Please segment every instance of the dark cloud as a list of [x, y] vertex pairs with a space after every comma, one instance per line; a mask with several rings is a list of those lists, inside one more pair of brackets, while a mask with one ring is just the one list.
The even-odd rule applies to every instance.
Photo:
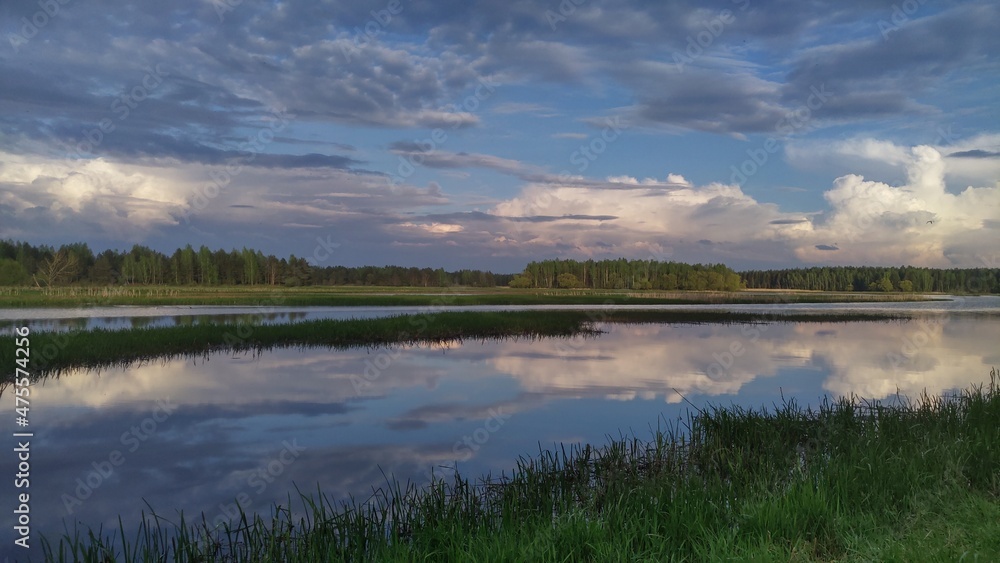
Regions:
[[689, 69], [682, 73], [668, 69], [650, 69], [641, 63], [629, 69], [622, 69], [616, 73], [623, 81], [636, 89], [639, 100], [633, 120], [640, 124], [653, 124], [668, 125], [716, 133], [753, 133], [774, 131], [788, 110], [778, 104], [777, 86], [741, 73], [731, 74]]
[[560, 216], [501, 216], [479, 212], [465, 212], [466, 213], [430, 214], [425, 216], [425, 220], [440, 222], [488, 222], [493, 223], [505, 221], [531, 223], [548, 223], [562, 221], [611, 221], [619, 218], [615, 215], [589, 215], [571, 214]]
[[994, 151], [986, 151], [978, 149], [962, 151], [949, 154], [950, 157], [965, 158], [1000, 158], [1000, 152]]
[[837, 246], [831, 245], [821, 244], [817, 244], [819, 245], [815, 245], [815, 248], [822, 251], [835, 251], [840, 250]]
[[998, 66], [990, 57], [1000, 46], [1000, 38], [995, 31], [1000, 21], [1000, 6], [974, 2], [940, 13], [917, 13], [903, 21], [893, 24], [891, 12], [876, 22], [885, 33], [877, 31], [869, 37], [849, 42], [836, 42], [806, 50], [800, 53], [782, 88], [782, 101], [791, 106], [801, 106], [807, 103], [815, 88], [825, 87], [833, 93], [829, 101], [812, 110], [812, 116], [839, 119], [861, 119], [921, 110], [917, 96], [946, 77], [951, 72], [966, 65], [975, 65], [982, 72], [995, 72]]
[[808, 223], [809, 221], [808, 219], [803, 218], [799, 219], [778, 219], [770, 221], [769, 224], [778, 225], [784, 225], [795, 224]]
[[530, 172], [537, 170], [537, 167], [526, 165], [518, 161], [490, 155], [461, 152], [457, 153], [439, 150], [432, 146], [426, 146], [419, 143], [407, 141], [399, 141], [391, 144], [389, 148], [392, 153], [402, 156], [414, 164], [428, 167], [445, 169], [452, 168], [483, 168], [518, 176], [524, 176]]

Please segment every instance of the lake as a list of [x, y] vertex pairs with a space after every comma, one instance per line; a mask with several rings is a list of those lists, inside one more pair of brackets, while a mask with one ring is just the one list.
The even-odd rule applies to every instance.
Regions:
[[[203, 513], [211, 522], [227, 520], [237, 498], [246, 509], [267, 512], [272, 504], [319, 488], [332, 499], [365, 499], [391, 475], [402, 481], [427, 482], [431, 469], [446, 477], [456, 467], [467, 477], [510, 470], [517, 458], [560, 443], [605, 443], [608, 436], [633, 434], [646, 439], [657, 426], [668, 427], [692, 408], [713, 405], [769, 406], [787, 399], [814, 406], [825, 397], [851, 396], [895, 400], [897, 394], [944, 393], [986, 381], [991, 366], [1000, 366], [1000, 298], [971, 298], [950, 302], [840, 305], [797, 305], [787, 310], [886, 308], [919, 314], [911, 321], [729, 325], [600, 325], [606, 332], [598, 337], [451, 343], [364, 350], [282, 349], [256, 354], [216, 354], [206, 358], [168, 360], [99, 371], [76, 370], [38, 383], [31, 394], [32, 530], [54, 535], [77, 522], [94, 527], [136, 522], [148, 505], [175, 522], [180, 509], [189, 518]], [[305, 309], [266, 312], [279, 321], [384, 314], [388, 311]], [[57, 321], [74, 318], [62, 310], [7, 311], [5, 321], [54, 328]], [[177, 322], [177, 310], [141, 315], [79, 315], [89, 326], [155, 318], [157, 323]], [[260, 310], [219, 311], [213, 306], [209, 315], [258, 315]], [[9, 536], [14, 518], [6, 509], [2, 526]], [[14, 433], [13, 416], [6, 416], [1, 427]], [[198, 309], [182, 312], [193, 319], [208, 318]], [[727, 307], [736, 310], [760, 310], [760, 306]]]

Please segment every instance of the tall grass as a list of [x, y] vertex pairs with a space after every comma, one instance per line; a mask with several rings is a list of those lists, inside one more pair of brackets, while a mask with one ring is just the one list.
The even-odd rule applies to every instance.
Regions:
[[824, 402], [815, 411], [787, 402], [771, 411], [713, 407], [657, 430], [649, 440], [623, 436], [600, 448], [587, 445], [564, 446], [519, 459], [510, 475], [434, 482], [425, 488], [390, 481], [367, 501], [335, 503], [320, 493], [303, 495], [265, 516], [242, 513], [237, 521], [217, 529], [205, 522], [168, 524], [156, 518], [139, 523], [139, 532], [75, 532], [43, 543], [48, 561], [396, 561], [436, 560], [459, 561], [776, 560], [995, 560], [1000, 554], [1000, 373], [993, 369], [989, 383], [946, 397], [924, 396], [891, 404], [850, 398]]
[[[160, 358], [203, 355], [221, 351], [259, 351], [277, 347], [327, 347], [338, 348], [365, 347], [472, 339], [559, 337], [597, 333], [592, 321], [628, 323], [737, 323], [760, 322], [777, 319], [785, 321], [867, 321], [905, 318], [899, 315], [872, 313], [797, 314], [780, 315], [718, 311], [645, 311], [639, 310], [571, 311], [447, 312], [421, 315], [400, 315], [375, 319], [321, 320], [282, 324], [210, 323], [185, 326], [137, 328], [118, 330], [75, 330], [62, 333], [41, 332], [31, 335], [32, 369], [35, 374], [57, 373], [61, 370], [80, 367], [101, 368]], [[15, 337], [0, 335], [0, 365], [14, 365]]]
[[600, 305], [609, 301], [636, 304], [710, 304], [831, 303], [885, 301], [923, 301], [927, 296], [902, 293], [852, 293], [773, 291], [720, 292], [712, 291], [662, 291], [527, 289], [457, 287], [439, 288], [341, 286], [314, 286], [295, 288], [267, 286], [144, 286], [88, 287], [82, 286], [47, 288], [0, 288], [0, 308], [136, 305], [147, 306], [175, 305], [310, 306], [353, 306], [526, 305], [545, 304]]

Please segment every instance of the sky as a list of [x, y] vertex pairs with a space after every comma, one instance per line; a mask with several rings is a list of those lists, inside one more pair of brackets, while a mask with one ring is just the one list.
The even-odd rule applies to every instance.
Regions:
[[401, 265], [519, 271], [530, 260], [629, 258], [727, 264], [738, 269], [862, 264], [1000, 268], [1000, 5], [992, 1], [863, 0], [553, 1], [325, 1], [177, 0], [159, 3], [106, 0], [3, 0], [0, 4], [0, 238], [55, 245], [84, 240], [96, 251], [142, 244], [169, 253], [178, 247], [247, 248], [306, 258], [316, 266]]

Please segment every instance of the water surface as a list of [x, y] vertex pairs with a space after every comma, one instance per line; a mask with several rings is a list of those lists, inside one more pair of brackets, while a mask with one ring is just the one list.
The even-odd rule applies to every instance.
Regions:
[[[454, 343], [371, 350], [281, 349], [260, 354], [216, 354], [207, 359], [176, 359], [96, 372], [79, 370], [42, 381], [32, 389], [32, 521], [35, 530], [56, 534], [76, 522], [96, 527], [137, 521], [147, 502], [164, 516], [204, 514], [213, 521], [226, 519], [237, 497], [247, 509], [265, 511], [298, 488], [309, 492], [318, 486], [331, 497], [365, 499], [388, 475], [425, 483], [432, 468], [446, 476], [456, 466], [469, 476], [508, 471], [518, 457], [558, 443], [606, 443], [606, 437], [632, 433], [648, 438], [651, 428], [674, 422], [692, 406], [720, 405], [769, 406], [788, 398], [814, 405], [826, 396], [854, 395], [880, 399], [961, 389], [985, 379], [991, 366], [1000, 366], [1000, 316], [936, 314], [910, 321], [833, 323], [775, 323], [760, 325], [601, 325], [607, 332], [599, 337]], [[3, 515], [4, 534], [11, 534], [12, 516], [9, 509]], [[12, 417], [4, 417], [0, 428], [13, 433]]]

